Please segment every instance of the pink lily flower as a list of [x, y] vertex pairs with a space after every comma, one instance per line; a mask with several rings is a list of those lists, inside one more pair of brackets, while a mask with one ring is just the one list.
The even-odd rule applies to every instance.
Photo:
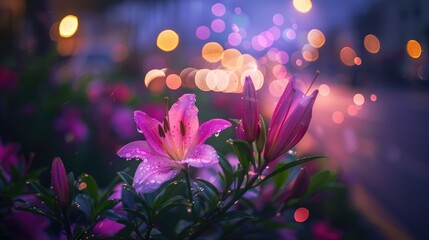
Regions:
[[57, 157], [55, 157], [52, 163], [51, 172], [51, 185], [56, 196], [57, 200], [61, 207], [66, 207], [70, 202], [69, 188], [68, 183], [68, 179], [66, 171], [64, 166], [61, 160], [61, 158]]
[[150, 117], [146, 113], [139, 111], [135, 111], [134, 114], [135, 121], [140, 131], [144, 134], [146, 141], [134, 141], [122, 147], [118, 152], [118, 156], [128, 159], [137, 158], [142, 160], [136, 171], [133, 182], [133, 185], [137, 192], [142, 193], [152, 192], [159, 188], [163, 183], [171, 179], [180, 173], [180, 170], [185, 169], [187, 165], [195, 167], [205, 167], [218, 163], [218, 156], [215, 149], [211, 146], [203, 144], [209, 137], [227, 128], [232, 125], [228, 121], [221, 119], [213, 119], [199, 125], [198, 114], [198, 110], [195, 104], [195, 94], [184, 94], [171, 108], [162, 122]]
[[237, 136], [239, 139], [243, 139], [250, 143], [251, 143], [257, 139], [259, 131], [259, 118], [258, 103], [256, 91], [252, 81], [250, 77], [246, 76], [243, 88], [242, 107], [242, 117], [241, 121], [237, 127]]
[[319, 90], [314, 90], [311, 95], [308, 96], [295, 86], [295, 82], [293, 78], [288, 84], [281, 97], [277, 105], [273, 114], [269, 129], [268, 128], [267, 140], [264, 152], [264, 157], [267, 162], [271, 162], [282, 156], [299, 142], [305, 134], [309, 126], [312, 116], [312, 109]]

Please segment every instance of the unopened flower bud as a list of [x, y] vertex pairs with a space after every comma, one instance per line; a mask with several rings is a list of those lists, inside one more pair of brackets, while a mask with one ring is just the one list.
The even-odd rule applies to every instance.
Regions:
[[61, 158], [57, 157], [55, 157], [52, 163], [51, 172], [51, 185], [55, 194], [57, 200], [61, 207], [67, 207], [70, 202], [68, 179], [64, 166], [61, 160]]

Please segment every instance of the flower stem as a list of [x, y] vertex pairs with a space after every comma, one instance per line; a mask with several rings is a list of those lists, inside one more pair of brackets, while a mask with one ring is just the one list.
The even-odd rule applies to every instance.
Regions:
[[194, 206], [193, 194], [192, 193], [191, 181], [189, 173], [189, 167], [187, 166], [183, 171], [185, 175], [186, 182], [188, 195], [188, 199], [190, 206], [190, 211], [192, 212], [192, 216], [194, 223], [197, 223], [197, 217], [196, 212]]
[[74, 239], [73, 236], [71, 229], [71, 227], [68, 215], [66, 212], [66, 209], [63, 208], [62, 210], [63, 216], [63, 221], [66, 234], [67, 238], [67, 240], [71, 240]]

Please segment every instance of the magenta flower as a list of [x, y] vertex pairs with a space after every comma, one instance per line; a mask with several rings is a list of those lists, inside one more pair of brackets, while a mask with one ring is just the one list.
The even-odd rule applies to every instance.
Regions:
[[294, 79], [292, 79], [287, 86], [282, 95], [274, 111], [268, 132], [266, 146], [265, 145], [264, 157], [267, 162], [272, 162], [284, 154], [297, 144], [302, 138], [306, 132], [310, 123], [312, 115], [312, 109], [319, 90], [312, 91], [314, 92], [308, 96], [301, 91], [302, 90], [296, 88]]
[[221, 119], [213, 119], [199, 125], [198, 115], [198, 110], [195, 105], [195, 94], [185, 94], [173, 105], [162, 122], [150, 117], [143, 112], [139, 111], [134, 111], [134, 117], [139, 130], [145, 135], [146, 141], [135, 141], [128, 144], [121, 148], [118, 152], [118, 156], [128, 159], [134, 158], [143, 159], [138, 167], [134, 176], [133, 185], [137, 192], [142, 193], [152, 192], [159, 188], [161, 184], [176, 176], [183, 169], [188, 165], [195, 167], [203, 167], [212, 165], [218, 163], [218, 156], [215, 149], [209, 145], [203, 144], [210, 136], [223, 130], [231, 125], [228, 121]]
[[237, 127], [237, 136], [239, 139], [243, 139], [250, 143], [251, 143], [257, 139], [259, 131], [259, 119], [258, 102], [255, 88], [251, 79], [249, 76], [246, 76], [243, 88], [242, 107], [242, 117], [241, 121]]
[[51, 185], [55, 194], [57, 200], [61, 207], [67, 207], [70, 202], [68, 179], [64, 166], [61, 160], [61, 158], [57, 157], [55, 157], [52, 163], [51, 172]]

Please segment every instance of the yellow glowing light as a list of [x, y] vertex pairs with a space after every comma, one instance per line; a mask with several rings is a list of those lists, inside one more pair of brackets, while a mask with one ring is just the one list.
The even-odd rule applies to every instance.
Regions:
[[229, 71], [227, 72], [228, 76], [228, 84], [227, 88], [222, 91], [227, 92], [236, 92], [239, 85], [239, 83], [238, 79], [237, 74], [236, 75], [233, 71]]
[[222, 55], [224, 51], [223, 47], [218, 43], [216, 42], [209, 42], [204, 45], [202, 49], [202, 57], [207, 61], [212, 63], [217, 62], [222, 59]]
[[160, 33], [159, 34], [157, 38], [157, 46], [162, 50], [167, 52], [172, 51], [177, 48], [177, 47], [179, 43], [179, 35], [175, 32], [172, 30], [165, 30]]
[[356, 55], [355, 51], [351, 48], [349, 47], [345, 47], [341, 49], [340, 54], [340, 58], [343, 63], [348, 66], [352, 66], [355, 65], [355, 61]]
[[358, 93], [354, 95], [353, 100], [354, 103], [359, 106], [363, 105], [365, 101], [365, 99], [363, 95], [359, 93]]
[[182, 83], [182, 80], [180, 76], [176, 74], [169, 74], [166, 79], [166, 83], [167, 87], [173, 90], [179, 89]]
[[68, 38], [74, 35], [76, 32], [78, 28], [78, 19], [76, 16], [72, 15], [66, 15], [61, 21], [59, 25], [59, 33], [61, 37]]
[[161, 69], [163, 70], [157, 69], [152, 69], [154, 70], [150, 70], [146, 75], [144, 81], [146, 87], [148, 87], [151, 82], [156, 79], [160, 78], [164, 78], [166, 76], [165, 73], [166, 69]]
[[407, 42], [406, 49], [406, 50], [408, 54], [411, 58], [419, 58], [421, 54], [422, 50], [420, 43], [415, 40], [410, 40]]
[[307, 38], [310, 45], [316, 48], [319, 48], [323, 46], [326, 40], [324, 34], [320, 30], [316, 29], [313, 29], [309, 31], [307, 35]]
[[339, 124], [343, 123], [344, 119], [344, 114], [340, 111], [335, 111], [332, 115], [332, 121], [337, 124]]
[[293, 0], [293, 5], [297, 11], [302, 13], [306, 13], [310, 11], [312, 7], [312, 2], [309, 0]]
[[313, 62], [317, 60], [319, 56], [319, 52], [318, 52], [317, 48], [315, 48], [309, 44], [307, 44], [303, 46], [302, 51], [302, 56], [305, 60], [309, 62]]
[[198, 70], [195, 76], [195, 83], [198, 88], [203, 91], [210, 91], [210, 89], [207, 85], [206, 82], [206, 78], [207, 74], [211, 71], [208, 69], [202, 69]]
[[221, 59], [222, 66], [228, 69], [233, 70], [240, 68], [243, 66], [243, 62], [244, 60], [242, 54], [241, 56], [241, 52], [236, 49], [232, 48], [224, 51], [222, 56]]
[[373, 34], [369, 34], [365, 36], [364, 41], [364, 46], [367, 51], [374, 54], [378, 53], [380, 49], [380, 42], [378, 38], [374, 35]]
[[321, 84], [318, 89], [321, 96], [329, 96], [330, 92], [330, 87], [326, 84]]

